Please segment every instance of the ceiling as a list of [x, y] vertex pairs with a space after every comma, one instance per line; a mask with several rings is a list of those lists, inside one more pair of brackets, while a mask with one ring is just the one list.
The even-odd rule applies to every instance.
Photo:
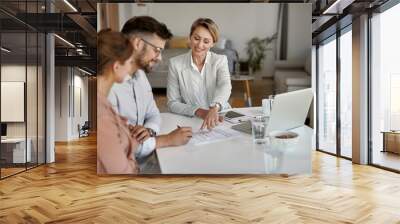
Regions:
[[348, 25], [352, 23], [352, 19], [364, 13], [371, 11], [380, 6], [389, 0], [325, 0], [313, 0], [313, 18], [312, 29], [313, 43], [317, 43], [322, 40], [335, 33], [337, 29], [341, 29]]
[[47, 0], [47, 5], [45, 0], [0, 0], [0, 27], [2, 31], [1, 40], [1, 45], [12, 51], [8, 53], [2, 52], [2, 60], [20, 61], [24, 61], [26, 55], [29, 58], [36, 57], [38, 51], [43, 50], [44, 44], [38, 44], [36, 39], [43, 40], [43, 37], [38, 39], [37, 36], [41, 33], [48, 32], [57, 34], [55, 42], [56, 66], [61, 65], [75, 66], [80, 67], [95, 74], [96, 70], [96, 34], [97, 20], [96, 7], [97, 1], [93, 0], [68, 0], [67, 2], [63, 0]]

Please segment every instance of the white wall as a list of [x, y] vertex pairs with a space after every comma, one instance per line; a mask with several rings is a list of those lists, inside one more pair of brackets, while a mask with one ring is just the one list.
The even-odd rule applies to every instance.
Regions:
[[74, 96], [72, 96], [74, 100], [74, 107], [72, 110], [72, 128], [71, 132], [74, 139], [75, 138], [79, 137], [78, 129], [77, 128], [78, 124], [82, 126], [86, 120], [87, 122], [88, 120], [88, 78], [86, 77], [82, 77], [81, 74], [83, 73], [78, 73], [78, 75], [76, 75], [77, 70], [75, 70], [74, 81], [74, 93], [73, 91]]
[[[26, 69], [30, 70], [30, 67], [26, 68], [25, 65], [11, 64], [7, 65], [2, 65], [1, 68], [1, 80], [4, 81], [18, 81], [25, 82]], [[7, 136], [10, 137], [25, 137], [25, 122], [9, 122], [11, 123], [7, 123]], [[1, 108], [1, 110], [7, 110], [7, 108]]]
[[28, 68], [25, 67], [25, 65], [11, 64], [7, 64], [9, 65], [2, 65], [1, 68], [1, 81], [18, 81], [25, 82], [26, 69], [28, 69], [29, 70], [33, 68], [31, 66], [28, 66]]
[[288, 34], [287, 59], [294, 60], [305, 61], [305, 57], [311, 57], [312, 33], [312, 14], [311, 10], [312, 6], [311, 3], [305, 4], [299, 4], [289, 4]]
[[[36, 81], [31, 77], [36, 76], [36, 66], [29, 66], [14, 64], [7, 64], [1, 66], [1, 81], [8, 81], [26, 82], [26, 74], [30, 85], [36, 86]], [[31, 132], [32, 134], [34, 129], [36, 131], [36, 122], [37, 118], [36, 112], [37, 103], [36, 94], [36, 88], [27, 88], [27, 106], [31, 108], [27, 108], [28, 132], [28, 138]], [[7, 122], [7, 137], [25, 137], [25, 127], [27, 124], [26, 120], [25, 122]], [[1, 108], [1, 110], [8, 110], [11, 108]], [[35, 124], [31, 123], [34, 122]]]
[[[56, 123], [55, 141], [67, 141], [79, 138], [78, 137], [78, 124], [83, 125], [84, 122], [88, 120], [88, 78], [81, 75], [83, 75], [79, 70], [68, 67], [56, 67], [55, 100], [55, 125]], [[82, 105], [82, 114], [80, 114], [78, 105]]]
[[219, 27], [221, 35], [226, 37], [232, 40], [234, 48], [238, 50], [240, 58], [247, 58], [245, 47], [247, 41], [254, 37], [258, 37], [262, 38], [273, 35], [276, 31], [278, 12], [278, 4], [239, 3], [232, 4], [226, 3], [215, 3], [211, 4], [197, 3], [146, 3], [144, 7], [140, 7], [135, 4], [129, 3], [127, 4], [119, 4], [120, 16], [120, 28], [129, 19], [134, 16], [141, 15], [149, 15], [166, 24], [175, 36], [188, 36], [190, 31], [191, 24], [199, 17], [208, 17], [214, 20]]
[[82, 116], [80, 116], [80, 122], [83, 123], [83, 122], [88, 120], [88, 77], [86, 76], [75, 75], [75, 86], [80, 87], [81, 89], [81, 98], [82, 112]]
[[1, 122], [24, 122], [25, 118], [24, 117], [24, 111], [25, 104], [24, 106], [25, 98], [25, 82], [9, 82], [1, 81], [1, 108], [6, 108], [1, 110]]
[[68, 90], [70, 81], [69, 72], [69, 67], [56, 67], [55, 70], [55, 141], [68, 141], [69, 137], [68, 132], [69, 134], [69, 127], [68, 123], [69, 115], [69, 104], [68, 100], [69, 100]]

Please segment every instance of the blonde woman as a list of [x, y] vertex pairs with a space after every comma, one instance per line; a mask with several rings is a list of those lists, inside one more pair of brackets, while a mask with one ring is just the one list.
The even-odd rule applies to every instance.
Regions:
[[214, 128], [221, 120], [218, 114], [219, 111], [230, 108], [228, 101], [231, 93], [231, 82], [227, 59], [225, 55], [219, 55], [209, 51], [219, 39], [219, 31], [215, 22], [208, 18], [199, 18], [192, 24], [189, 37], [189, 41], [191, 50], [187, 53], [173, 58], [170, 61], [167, 88], [168, 107], [171, 112], [189, 116], [196, 116], [204, 120], [201, 129], [205, 128], [210, 129]]

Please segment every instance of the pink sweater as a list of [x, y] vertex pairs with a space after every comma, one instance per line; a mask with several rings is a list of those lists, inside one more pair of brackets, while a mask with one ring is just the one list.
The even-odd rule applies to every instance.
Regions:
[[113, 109], [107, 98], [98, 94], [97, 99], [97, 174], [137, 174], [139, 170], [135, 158], [131, 158], [139, 144], [134, 138], [131, 138], [127, 124], [126, 119], [118, 115]]

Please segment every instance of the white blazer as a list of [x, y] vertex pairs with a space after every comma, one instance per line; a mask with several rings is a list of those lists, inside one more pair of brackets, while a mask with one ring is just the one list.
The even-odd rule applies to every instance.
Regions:
[[[194, 116], [196, 110], [200, 108], [200, 105], [196, 105], [196, 97], [191, 87], [193, 86], [193, 81], [190, 76], [193, 75], [193, 68], [191, 64], [192, 60], [191, 51], [187, 53], [177, 56], [170, 59], [167, 87], [167, 96], [168, 100], [167, 104], [170, 111], [174, 113], [190, 116]], [[207, 57], [207, 63], [205, 63], [203, 68], [205, 77], [205, 86], [207, 94], [207, 101], [209, 105], [216, 103], [221, 104], [223, 110], [231, 108], [228, 102], [232, 90], [227, 58], [225, 55], [221, 55], [209, 52]]]

